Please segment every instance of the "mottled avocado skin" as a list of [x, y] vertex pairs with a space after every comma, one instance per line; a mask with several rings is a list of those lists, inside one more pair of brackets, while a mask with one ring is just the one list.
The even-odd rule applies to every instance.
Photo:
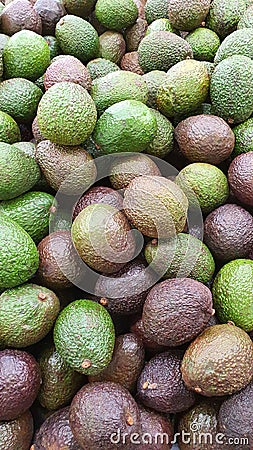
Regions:
[[[168, 450], [168, 445], [172, 442], [173, 436], [173, 427], [172, 423], [169, 418], [164, 415], [158, 413], [143, 407], [143, 405], [139, 404], [140, 416], [140, 425], [142, 436], [148, 436], [152, 436], [152, 443], [142, 443], [138, 446], [139, 450]], [[161, 436], [161, 438], [157, 440], [157, 436]], [[165, 438], [162, 441], [162, 435]], [[149, 442], [148, 440], [145, 442]]]
[[0, 422], [0, 450], [29, 450], [32, 439], [33, 433], [33, 418], [29, 410], [28, 410], [16, 419], [9, 421], [4, 421]]

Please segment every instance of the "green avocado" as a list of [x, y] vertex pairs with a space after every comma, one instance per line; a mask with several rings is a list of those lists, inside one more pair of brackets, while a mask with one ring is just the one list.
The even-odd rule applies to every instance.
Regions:
[[194, 59], [201, 61], [208, 61], [212, 62], [220, 45], [220, 40], [218, 35], [213, 31], [206, 28], [198, 28], [186, 35], [185, 39], [190, 45], [192, 49]]
[[111, 61], [108, 60], [103, 58], [99, 58], [92, 60], [87, 64], [87, 68], [89, 72], [92, 79], [93, 80], [97, 79], [98, 78], [103, 77], [107, 75], [112, 72], [119, 71], [120, 69], [116, 64]]
[[233, 157], [237, 156], [242, 153], [246, 153], [252, 151], [253, 151], [253, 118], [251, 118], [246, 121], [240, 124], [233, 128], [233, 130], [235, 137], [235, 143], [234, 150], [232, 154]]
[[119, 31], [128, 27], [132, 25], [136, 20], [138, 16], [138, 10], [136, 5], [133, 0], [98, 0], [96, 4], [95, 11], [96, 17], [101, 24], [110, 30], [114, 30]]
[[246, 9], [246, 0], [231, 0], [227, 1], [221, 0], [212, 0], [210, 10], [206, 20], [206, 26], [212, 30], [216, 33], [223, 39], [231, 33], [236, 30], [239, 21], [243, 15]]
[[214, 63], [217, 64], [223, 60], [231, 56], [236, 55], [243, 55], [253, 59], [253, 29], [248, 28], [242, 29], [235, 31], [225, 38], [221, 44], [215, 56]]
[[18, 126], [14, 119], [8, 114], [2, 111], [0, 111], [0, 140], [1, 142], [5, 142], [9, 144], [12, 144], [21, 140], [21, 134]]

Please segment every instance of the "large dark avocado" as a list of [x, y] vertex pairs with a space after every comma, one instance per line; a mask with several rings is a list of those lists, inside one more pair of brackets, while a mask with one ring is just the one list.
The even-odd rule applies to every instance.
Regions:
[[168, 413], [175, 413], [187, 410], [190, 407], [195, 403], [195, 394], [189, 390], [182, 379], [180, 368], [182, 360], [182, 352], [178, 351], [168, 351], [154, 356], [145, 366], [139, 378], [137, 386], [137, 399], [146, 406], [159, 412]]
[[39, 15], [42, 21], [42, 35], [55, 35], [55, 28], [56, 24], [66, 13], [65, 9], [62, 2], [58, 0], [37, 0], [34, 5], [34, 9]]
[[139, 404], [140, 416], [140, 425], [141, 433], [140, 444], [137, 448], [140, 450], [168, 450], [172, 441], [173, 437], [173, 427], [172, 423], [169, 418], [164, 415], [158, 413], [148, 409]]
[[86, 207], [92, 204], [97, 203], [101, 203], [108, 204], [120, 210], [124, 209], [123, 208], [123, 199], [119, 192], [115, 190], [108, 187], [102, 186], [96, 186], [91, 188], [79, 199], [74, 208], [73, 215], [73, 221], [81, 211]]
[[[119, 384], [111, 382], [96, 382], [84, 386], [76, 395], [71, 403], [70, 412], [70, 425], [75, 438], [83, 450], [98, 450], [102, 449], [119, 450], [124, 450], [129, 443], [130, 434], [138, 432], [139, 428], [140, 416], [138, 407], [135, 401], [128, 391]], [[122, 433], [126, 433], [127, 438], [124, 444], [122, 437]], [[120, 433], [121, 437], [117, 435]]]
[[135, 322], [131, 324], [131, 329], [130, 327], [131, 332], [137, 335], [142, 342], [144, 346], [145, 350], [152, 354], [161, 353], [159, 352], [164, 352], [169, 349], [168, 348], [160, 345], [150, 339], [150, 337], [146, 336], [144, 332], [143, 323], [141, 318], [138, 318]]
[[30, 412], [31, 411], [27, 411], [16, 419], [10, 421], [6, 421], [0, 422], [0, 450], [29, 450], [33, 434], [33, 418]]
[[33, 7], [32, 2], [25, 0], [15, 0], [5, 6], [5, 7], [1, 14], [1, 32], [11, 36], [12, 35], [24, 29], [29, 30], [41, 34], [42, 32], [42, 22], [40, 17], [36, 10]]
[[234, 159], [230, 165], [228, 172], [228, 179], [230, 187], [233, 193], [238, 200], [246, 205], [253, 206], [253, 152], [249, 152], [244, 154], [239, 155]]
[[34, 357], [30, 354], [24, 351], [16, 350], [4, 350], [0, 352], [0, 402], [1, 406], [0, 415], [0, 420], [2, 421], [15, 419], [29, 409], [37, 396], [40, 387], [41, 381], [40, 369]]

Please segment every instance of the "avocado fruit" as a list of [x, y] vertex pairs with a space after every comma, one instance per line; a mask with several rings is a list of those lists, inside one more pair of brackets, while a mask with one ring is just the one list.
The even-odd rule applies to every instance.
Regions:
[[4, 421], [0, 422], [0, 450], [15, 450], [17, 449], [22, 450], [28, 450], [32, 441], [34, 425], [33, 422], [33, 418], [31, 412], [28, 410], [21, 415], [17, 418], [13, 420], [9, 421]]
[[168, 18], [168, 4], [162, 0], [147, 0], [145, 4], [144, 11], [145, 9], [145, 17], [148, 23], [149, 24], [160, 18]]
[[244, 122], [238, 125], [233, 128], [233, 132], [235, 136], [235, 144], [234, 149], [231, 157], [235, 157], [242, 153], [246, 153], [252, 151], [253, 151], [253, 122], [252, 117]]
[[167, 7], [168, 9], [168, 17], [171, 23], [176, 29], [184, 31], [190, 31], [195, 29], [203, 23], [209, 11], [211, 0], [188, 0], [185, 2], [182, 0], [170, 0]]
[[14, 0], [10, 3], [5, 5], [4, 9], [1, 12], [1, 32], [11, 36], [23, 29], [32, 31], [38, 34], [42, 34], [42, 23], [41, 18], [38, 13], [34, 8], [31, 1], [26, 0]]
[[251, 3], [251, 6], [248, 6], [244, 13], [241, 17], [238, 23], [237, 28], [237, 29], [248, 28], [252, 28], [253, 22], [253, 6]]
[[146, 351], [151, 355], [153, 355], [159, 352], [159, 353], [168, 350], [168, 348], [160, 345], [150, 339], [148, 335], [147, 337], [144, 332], [143, 323], [141, 317], [131, 324], [130, 331], [138, 336], [138, 337], [142, 342]]
[[162, 19], [157, 19], [152, 22], [147, 28], [146, 32], [145, 33], [146, 37], [149, 34], [156, 32], [163, 31], [168, 31], [173, 33], [178, 34], [178, 31], [171, 25], [170, 21], [166, 18], [160, 18]]
[[189, 33], [185, 38], [185, 39], [190, 45], [192, 49], [194, 59], [201, 61], [206, 61], [213, 62], [216, 53], [220, 46], [220, 40], [218, 35], [213, 31], [206, 28], [201, 27], [194, 30]]
[[133, 52], [130, 52], [125, 54], [122, 59], [120, 65], [121, 69], [124, 71], [129, 71], [135, 73], [139, 75], [143, 75], [144, 73], [139, 63], [139, 55], [137, 51]]
[[99, 57], [103, 58], [116, 64], [119, 64], [126, 51], [126, 45], [125, 40], [122, 34], [118, 32], [114, 31], [106, 31], [99, 36]]
[[73, 212], [73, 221], [77, 217], [80, 212], [88, 206], [94, 204], [100, 203], [104, 204], [108, 204], [119, 210], [123, 210], [123, 198], [120, 193], [116, 190], [108, 187], [102, 186], [94, 186], [87, 191], [76, 203]]
[[197, 393], [208, 397], [230, 395], [244, 388], [251, 380], [253, 376], [253, 344], [248, 334], [240, 328], [236, 327], [232, 322], [227, 324], [217, 325], [209, 327], [192, 342], [187, 349], [184, 355], [181, 367], [182, 377], [185, 383], [189, 388]]
[[[124, 387], [117, 383], [111, 382], [97, 382], [85, 385], [76, 395], [72, 401], [70, 408], [70, 425], [74, 436], [83, 450], [97, 450], [107, 448], [116, 448], [123, 450], [126, 444], [118, 443], [117, 446], [113, 445], [113, 438], [117, 440], [117, 429], [122, 433], [126, 433], [127, 438], [126, 442], [128, 446], [131, 433], [139, 432], [140, 415], [138, 407], [135, 401], [129, 392]], [[92, 423], [88, 422], [92, 416]]]
[[127, 53], [128, 52], [134, 52], [138, 50], [139, 45], [141, 41], [145, 35], [148, 25], [147, 21], [145, 19], [139, 18], [138, 18], [133, 26], [127, 29], [125, 36]]
[[39, 15], [41, 19], [42, 23], [42, 32], [43, 36], [48, 35], [55, 35], [55, 27], [58, 21], [65, 15], [66, 15], [66, 11], [62, 2], [58, 0], [36, 0], [34, 4], [34, 9]]
[[46, 91], [55, 84], [61, 82], [70, 82], [78, 84], [84, 88], [90, 91], [92, 81], [88, 70], [78, 59], [73, 56], [69, 55], [61, 55], [60, 57], [55, 58], [47, 69], [44, 76], [44, 84]]
[[95, 13], [98, 20], [102, 25], [110, 30], [114, 30], [119, 31], [128, 27], [134, 24], [138, 16], [138, 10], [136, 5], [133, 0], [98, 0], [95, 7]]
[[17, 124], [13, 118], [8, 114], [2, 111], [0, 111], [0, 138], [1, 142], [4, 142], [9, 144], [13, 144], [21, 140], [21, 135], [20, 130]]
[[82, 18], [87, 18], [93, 9], [95, 5], [96, 1], [94, 0], [64, 0], [64, 5], [68, 13]]
[[1, 406], [0, 421], [7, 421], [16, 419], [30, 408], [37, 396], [40, 387], [41, 381], [40, 369], [34, 357], [30, 354], [24, 351], [13, 349], [14, 350], [8, 349], [0, 351], [0, 399], [2, 407]]
[[206, 24], [207, 28], [211, 29], [219, 35], [221, 39], [223, 39], [232, 32], [236, 30], [239, 21], [244, 13], [246, 9], [246, 0], [230, 0], [229, 2], [225, 2], [222, 0], [212, 0], [210, 10], [206, 20]]
[[157, 108], [156, 101], [157, 92], [159, 87], [166, 81], [167, 77], [167, 75], [165, 71], [153, 70], [143, 75], [143, 79], [144, 79], [147, 85], [148, 89], [148, 97], [147, 106], [154, 109], [154, 110]]
[[113, 72], [118, 71], [121, 69], [116, 64], [106, 59], [102, 58], [97, 58], [88, 62], [87, 66], [87, 70], [88, 70], [92, 80], [94, 80], [98, 78], [103, 77]]
[[140, 423], [141, 435], [139, 447], [140, 450], [167, 450], [169, 445], [173, 442], [173, 426], [172, 422], [169, 417], [167, 417], [152, 410], [144, 407], [140, 404], [138, 404], [140, 413]]
[[253, 167], [253, 152], [250, 152], [239, 155], [232, 161], [229, 167], [228, 172], [228, 180], [231, 190], [237, 199], [238, 200], [246, 205], [253, 206], [253, 185], [252, 181]]
[[174, 146], [174, 128], [170, 120], [158, 111], [154, 110], [152, 111], [155, 116], [157, 124], [157, 133], [154, 139], [148, 146], [145, 151], [146, 153], [154, 156], [158, 158], [164, 158], [173, 150]]
[[240, 29], [242, 30], [237, 30], [232, 33], [224, 39], [219, 48], [215, 56], [214, 61], [215, 64], [219, 64], [223, 60], [231, 56], [236, 55], [243, 55], [253, 60], [253, 48], [252, 44], [253, 34], [253, 29]]
[[55, 57], [60, 55], [61, 51], [60, 47], [55, 37], [56, 36], [45, 35], [47, 36], [43, 36], [43, 37], [47, 43], [48, 46], [50, 51], [50, 58], [51, 60]]

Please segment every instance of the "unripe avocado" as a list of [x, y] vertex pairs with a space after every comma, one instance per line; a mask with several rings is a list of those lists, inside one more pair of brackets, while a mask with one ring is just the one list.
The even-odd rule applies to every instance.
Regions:
[[102, 58], [98, 58], [93, 60], [92, 60], [87, 64], [87, 68], [90, 74], [92, 80], [94, 80], [98, 78], [103, 77], [112, 72], [119, 71], [120, 69], [116, 64], [106, 59]]
[[96, 4], [95, 11], [96, 16], [98, 20], [102, 25], [111, 30], [119, 30], [124, 29], [132, 25], [136, 20], [138, 16], [138, 10], [136, 5], [133, 0], [98, 0]]
[[148, 97], [147, 106], [152, 107], [150, 108], [156, 109], [157, 107], [156, 100], [158, 88], [166, 81], [167, 77], [167, 76], [166, 72], [162, 71], [155, 70], [147, 73], [143, 75], [143, 79], [144, 79], [147, 85], [148, 89]]
[[124, 38], [122, 34], [115, 31], [106, 31], [99, 36], [99, 56], [116, 64], [119, 64], [122, 58], [126, 51], [126, 44]]
[[17, 124], [13, 118], [8, 114], [2, 111], [0, 111], [0, 141], [5, 143], [12, 144], [21, 140], [21, 135], [20, 130]]
[[47, 69], [44, 76], [43, 81], [46, 90], [53, 86], [55, 84], [61, 82], [70, 82], [78, 84], [85, 88], [85, 89], [90, 90], [92, 81], [88, 71], [86, 67], [76, 58], [70, 55], [62, 55], [58, 58], [55, 58]]
[[252, 28], [253, 24], [253, 5], [249, 6], [241, 17], [240, 21], [238, 23], [237, 29], [248, 28]]
[[148, 146], [145, 151], [149, 154], [159, 158], [163, 158], [169, 153], [173, 150], [174, 144], [174, 128], [172, 124], [169, 119], [162, 115], [159, 111], [153, 110], [153, 113], [155, 116], [157, 124], [157, 133], [154, 139]]
[[210, 10], [206, 20], [206, 26], [215, 32], [223, 39], [232, 32], [236, 30], [238, 22], [244, 13], [246, 9], [246, 0], [229, 0], [228, 2], [223, 0], [212, 0]]
[[68, 13], [68, 14], [72, 14], [83, 18], [87, 18], [95, 6], [96, 0], [64, 0], [64, 5]]
[[246, 153], [252, 151], [253, 151], [253, 118], [251, 118], [246, 121], [240, 124], [233, 128], [233, 132], [235, 136], [235, 143], [234, 150], [232, 156], [237, 156], [242, 153]]
[[192, 49], [193, 53], [194, 59], [201, 61], [208, 61], [212, 62], [213, 61], [217, 51], [220, 46], [220, 40], [217, 34], [211, 30], [204, 28], [197, 28], [186, 36], [185, 39], [190, 45]]
[[241, 29], [234, 32], [227, 36], [221, 44], [216, 54], [214, 59], [214, 63], [217, 64], [223, 60], [231, 56], [236, 55], [242, 55], [253, 59], [253, 29]]
[[152, 33], [162, 31], [167, 31], [178, 34], [178, 32], [171, 24], [169, 20], [165, 18], [160, 18], [162, 19], [158, 19], [152, 22], [148, 27], [145, 34], [146, 36]]
[[168, 5], [166, 1], [162, 0], [147, 0], [147, 1], [145, 5], [145, 17], [148, 23], [149, 24], [153, 22], [158, 19], [164, 18], [168, 18]]
[[168, 0], [168, 17], [172, 25], [176, 28], [183, 31], [190, 31], [200, 26], [205, 19], [209, 11], [211, 0], [189, 0], [186, 2], [183, 0]]

